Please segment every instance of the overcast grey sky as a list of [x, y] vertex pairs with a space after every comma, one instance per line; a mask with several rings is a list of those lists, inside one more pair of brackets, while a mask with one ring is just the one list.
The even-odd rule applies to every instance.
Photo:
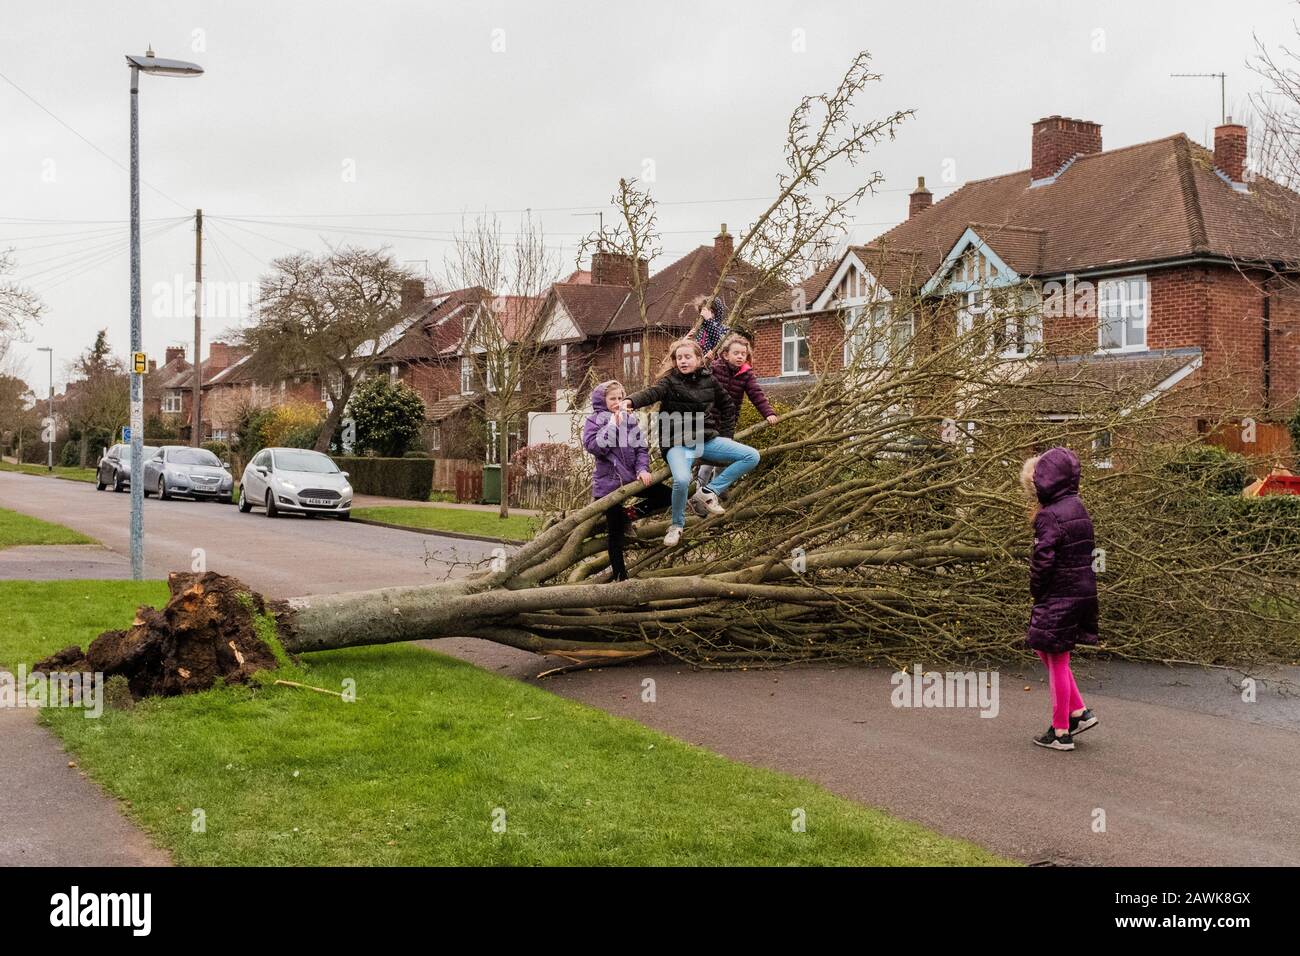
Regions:
[[[206, 212], [205, 279], [251, 286], [275, 255], [341, 241], [391, 245], [396, 257], [439, 276], [461, 215], [500, 209], [506, 231], [516, 228], [520, 209], [533, 208], [570, 264], [580, 234], [591, 228], [620, 176], [643, 178], [650, 169], [667, 252], [680, 253], [711, 240], [721, 222], [741, 231], [773, 189], [787, 117], [801, 95], [831, 89], [858, 50], [869, 49], [883, 78], [858, 101], [862, 119], [912, 107], [917, 117], [829, 189], [852, 188], [856, 176], [879, 168], [886, 189], [859, 206], [853, 238], [865, 241], [901, 219], [918, 174], [941, 197], [965, 181], [1028, 167], [1031, 121], [1054, 112], [1101, 122], [1106, 149], [1183, 132], [1205, 143], [1219, 121], [1218, 80], [1168, 78], [1171, 72], [1228, 72], [1228, 111], [1239, 116], [1259, 81], [1246, 67], [1257, 35], [1276, 44], [1293, 36], [1294, 5], [1273, 0], [1166, 2], [777, 2], [452, 2], [448, 0], [83, 0], [0, 0], [0, 176], [0, 247], [15, 247], [17, 270], [44, 297], [48, 315], [16, 349], [38, 394], [47, 383], [42, 344], [56, 348], [56, 379], [102, 327], [119, 354], [128, 350], [127, 173], [128, 139], [128, 52], [197, 60], [208, 72], [197, 80], [142, 78], [141, 129], [145, 349], [192, 342], [192, 318], [176, 305], [157, 308], [154, 286], [193, 278], [193, 208]], [[238, 321], [225, 317], [208, 322], [209, 339]]]

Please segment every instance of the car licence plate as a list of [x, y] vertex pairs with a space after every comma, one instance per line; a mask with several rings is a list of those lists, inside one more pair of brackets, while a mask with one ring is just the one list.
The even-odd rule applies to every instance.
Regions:
[[312, 498], [303, 498], [302, 500], [304, 504], [318, 506], [331, 507], [336, 503], [328, 499]]

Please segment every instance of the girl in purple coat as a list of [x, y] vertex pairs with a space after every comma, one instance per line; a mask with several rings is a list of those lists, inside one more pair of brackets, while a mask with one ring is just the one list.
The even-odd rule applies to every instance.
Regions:
[[592, 392], [593, 413], [584, 421], [583, 446], [595, 459], [592, 489], [593, 498], [598, 499], [638, 479], [647, 487], [640, 495], [640, 503], [633, 505], [631, 497], [607, 510], [607, 547], [613, 581], [628, 579], [624, 556], [624, 543], [628, 522], [670, 507], [672, 491], [662, 484], [651, 485], [648, 444], [635, 416], [621, 410], [627, 393], [618, 381], [608, 381], [598, 385]]
[[1094, 533], [1091, 518], [1078, 495], [1081, 466], [1076, 455], [1067, 448], [1057, 447], [1023, 463], [1020, 480], [1030, 498], [1034, 540], [1030, 564], [1030, 589], [1034, 602], [1026, 643], [1035, 650], [1047, 669], [1052, 703], [1052, 724], [1042, 736], [1034, 739], [1036, 745], [1058, 750], [1074, 750], [1073, 736], [1095, 726], [1099, 720], [1084, 705], [1070, 667], [1070, 653], [1076, 645], [1098, 643], [1098, 604], [1094, 561]]

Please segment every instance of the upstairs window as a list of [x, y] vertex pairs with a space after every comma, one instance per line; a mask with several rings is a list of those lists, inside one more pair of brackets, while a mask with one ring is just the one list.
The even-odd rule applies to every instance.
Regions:
[[1103, 281], [1098, 284], [1097, 299], [1099, 350], [1104, 351], [1145, 349], [1148, 344], [1146, 339], [1149, 291], [1145, 276], [1137, 276]]
[[959, 332], [963, 335], [972, 334], [977, 352], [986, 355], [992, 354], [1010, 358], [1025, 356], [1041, 335], [1040, 312], [1035, 294], [1031, 289], [1021, 292], [1005, 287], [1000, 289], [980, 288], [961, 293], [962, 303], [958, 318]]
[[625, 340], [622, 344], [622, 376], [624, 381], [631, 383], [641, 379], [641, 340]]
[[162, 408], [163, 413], [180, 413], [182, 410], [183, 395], [182, 390], [175, 389], [173, 390], [168, 390], [164, 397]]
[[848, 311], [845, 322], [846, 330], [844, 362], [847, 367], [868, 360], [879, 367], [888, 364], [904, 354], [915, 333], [914, 315], [910, 311], [897, 315], [890, 303], [880, 303], [870, 307], [854, 308]]
[[461, 360], [460, 371], [460, 390], [461, 394], [473, 394], [473, 365], [472, 358], [468, 356], [464, 356]]

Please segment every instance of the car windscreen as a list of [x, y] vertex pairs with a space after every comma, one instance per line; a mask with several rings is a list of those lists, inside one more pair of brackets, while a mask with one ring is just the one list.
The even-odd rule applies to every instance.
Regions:
[[[131, 445], [119, 445], [110, 450], [110, 456], [118, 457], [119, 459], [129, 461], [131, 457]], [[142, 461], [149, 460], [157, 454], [158, 448], [153, 446], [143, 446], [142, 451]]]
[[188, 448], [170, 450], [167, 460], [169, 464], [177, 464], [200, 465], [214, 467], [221, 467], [221, 462], [214, 454], [204, 449]]
[[274, 465], [277, 470], [324, 474], [333, 474], [339, 471], [336, 465], [326, 456], [318, 453], [307, 451], [288, 450], [274, 452]]

